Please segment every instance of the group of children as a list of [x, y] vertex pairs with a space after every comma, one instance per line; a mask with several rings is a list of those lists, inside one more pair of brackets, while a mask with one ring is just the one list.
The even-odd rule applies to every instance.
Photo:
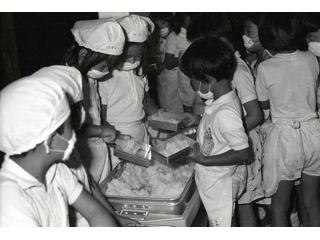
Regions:
[[[0, 173], [0, 226], [69, 226], [68, 205], [74, 208], [76, 226], [98, 226], [137, 225], [136, 221], [117, 215], [102, 193], [110, 172], [119, 161], [114, 154], [114, 143], [128, 136], [145, 143], [150, 142], [146, 118], [160, 110], [149, 92], [149, 84], [143, 66], [151, 67], [157, 75], [157, 94], [160, 107], [167, 112], [184, 113], [186, 127], [197, 127], [197, 145], [192, 147], [188, 158], [195, 162], [195, 178], [197, 187], [208, 216], [210, 226], [234, 226], [233, 219], [237, 218], [238, 226], [258, 226], [255, 204], [271, 204], [271, 226], [289, 226], [289, 209], [292, 191], [296, 189], [300, 198], [301, 220], [304, 226], [320, 226], [320, 220], [320, 126], [317, 102], [320, 48], [320, 18], [289, 13], [247, 14], [243, 18], [241, 42], [237, 36], [238, 31], [227, 13], [151, 13], [150, 18], [134, 15], [113, 19], [77, 21], [71, 30], [76, 43], [66, 53], [62, 66], [53, 66], [41, 69], [32, 75], [16, 81], [0, 91], [0, 150], [6, 154]], [[144, 65], [145, 49], [151, 53], [154, 61]], [[152, 32], [157, 48], [151, 48], [147, 41]]]
[[[185, 21], [187, 29], [185, 38], [180, 40], [174, 29], [175, 17], [170, 18], [164, 14], [158, 14], [154, 16], [156, 24], [160, 30], [171, 28], [172, 32], [160, 36], [165, 43], [162, 49], [166, 54], [159, 65], [160, 73], [158, 80], [158, 95], [160, 106], [167, 111], [182, 111], [193, 113], [189, 117], [189, 125], [198, 125], [198, 138], [199, 148], [194, 148], [190, 156], [196, 163], [196, 182], [201, 198], [209, 217], [210, 226], [231, 226], [232, 215], [236, 206], [237, 225], [242, 226], [259, 226], [254, 204], [271, 204], [271, 226], [290, 226], [289, 211], [293, 189], [297, 190], [296, 194], [299, 200], [300, 221], [302, 226], [319, 226], [320, 215], [319, 180], [320, 146], [318, 106], [319, 99], [318, 92], [319, 61], [320, 18], [315, 14], [272, 13], [266, 14], [251, 13], [243, 14], [241, 23], [236, 26], [228, 14], [222, 13], [191, 14], [191, 21]], [[179, 109], [171, 108], [178, 102], [184, 102], [183, 97], [178, 89], [193, 85], [188, 99], [193, 101], [191, 109], [183, 103]], [[165, 75], [173, 59], [179, 62], [180, 70], [174, 75]], [[180, 55], [176, 53], [172, 56], [174, 45], [178, 50], [180, 45], [186, 46]], [[188, 84], [182, 83], [180, 72], [187, 76]], [[184, 45], [186, 37], [189, 44]], [[165, 65], [165, 70], [160, 69]]]

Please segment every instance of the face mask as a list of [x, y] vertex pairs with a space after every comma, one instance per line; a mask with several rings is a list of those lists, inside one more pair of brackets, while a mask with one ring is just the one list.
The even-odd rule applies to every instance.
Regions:
[[124, 62], [121, 68], [121, 70], [127, 71], [135, 69], [140, 66], [141, 61], [135, 61], [134, 63], [128, 62]]
[[242, 36], [245, 48], [248, 49], [252, 47], [253, 47], [254, 44], [253, 40], [245, 35]]
[[164, 38], [169, 34], [169, 28], [167, 27], [163, 28], [161, 28], [160, 31], [160, 36]]
[[320, 42], [316, 42], [312, 41], [314, 42], [309, 42], [308, 45], [308, 50], [315, 55], [315, 56], [320, 57]]
[[272, 54], [271, 53], [269, 50], [265, 49], [265, 52], [271, 57], [275, 56]]
[[210, 83], [209, 85], [209, 89], [207, 93], [202, 93], [200, 89], [201, 89], [201, 83], [200, 81], [199, 90], [197, 92], [198, 96], [203, 99], [208, 100], [213, 99], [213, 93], [210, 89]]
[[66, 149], [64, 150], [62, 150], [50, 149], [47, 143], [47, 139], [44, 143], [46, 150], [47, 155], [50, 151], [55, 152], [59, 152], [64, 153], [62, 159], [60, 160], [64, 161], [68, 160], [73, 151], [76, 141], [76, 136], [74, 130], [72, 133], [72, 136], [70, 140], [68, 140], [63, 137], [59, 134], [56, 135], [64, 141], [67, 142], [68, 145]]
[[94, 79], [99, 79], [105, 76], [109, 73], [108, 71], [104, 72], [99, 71], [95, 69], [91, 69], [87, 74], [88, 77]]

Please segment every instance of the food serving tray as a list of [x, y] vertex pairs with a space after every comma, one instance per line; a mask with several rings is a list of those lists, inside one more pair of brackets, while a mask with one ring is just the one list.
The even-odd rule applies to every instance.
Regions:
[[187, 203], [190, 199], [195, 191], [196, 191], [196, 187], [194, 177], [194, 172], [193, 172], [182, 192], [180, 196], [174, 199], [160, 198], [154, 198], [132, 197], [123, 197], [108, 195], [106, 196], [108, 200], [112, 205], [115, 209], [118, 214], [128, 216], [132, 215], [136, 218], [140, 218], [142, 219], [150, 213], [164, 214], [181, 215], [184, 211]]
[[[161, 121], [157, 115], [152, 115], [148, 121], [149, 126], [150, 126], [155, 129], [171, 131], [173, 131], [175, 132], [180, 130], [183, 129], [184, 125], [182, 122], [182, 121], [185, 117], [181, 114], [165, 112], [161, 112]], [[170, 122], [170, 120], [168, 119], [176, 120], [176, 123]]]
[[115, 148], [114, 154], [120, 159], [139, 165], [146, 167], [150, 166], [152, 163], [151, 152], [150, 145], [146, 144], [145, 144], [143, 145], [142, 146], [142, 150], [138, 150], [140, 151], [144, 151], [146, 157], [143, 157], [131, 154], [123, 151], [117, 146]]

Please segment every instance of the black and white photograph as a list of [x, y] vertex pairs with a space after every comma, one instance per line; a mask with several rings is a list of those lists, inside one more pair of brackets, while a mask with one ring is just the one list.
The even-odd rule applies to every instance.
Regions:
[[7, 11], [0, 11], [0, 227], [163, 227], [279, 227], [320, 227], [320, 29], [320, 5], [311, 12], [293, 11], [227, 11], [215, 11], [215, 7], [208, 7], [206, 11], [168, 11], [147, 10], [143, 11], [107, 11], [103, 8], [92, 11]]

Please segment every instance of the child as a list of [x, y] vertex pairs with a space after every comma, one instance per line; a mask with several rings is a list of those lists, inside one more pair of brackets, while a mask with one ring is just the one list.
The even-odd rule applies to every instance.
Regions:
[[98, 20], [94, 20], [80, 21], [76, 22], [71, 30], [76, 42], [74, 46], [70, 48], [65, 57], [64, 64], [75, 67], [82, 73], [83, 79], [83, 95], [84, 99], [83, 103], [86, 114], [85, 122], [80, 132], [81, 134], [78, 143], [80, 154], [85, 161], [85, 165], [92, 175], [96, 182], [101, 183], [107, 176], [110, 170], [108, 154], [108, 150], [106, 142], [114, 142], [117, 132], [113, 127], [107, 124], [103, 124], [101, 120], [100, 98], [98, 92], [98, 81], [105, 81], [106, 77], [110, 77], [112, 70], [116, 66], [123, 51], [125, 40], [125, 35], [120, 25], [115, 21], [103, 19]]
[[91, 226], [117, 226], [113, 218], [105, 208], [83, 188], [71, 171], [63, 162], [68, 160], [76, 142], [75, 132], [71, 129], [70, 118], [70, 110], [66, 95], [62, 89], [54, 80], [66, 78], [66, 81], [76, 81], [72, 78], [81, 79], [81, 74], [75, 69], [66, 66], [64, 70], [52, 67], [54, 68], [44, 68], [29, 76], [11, 83], [0, 92], [0, 115], [1, 121], [0, 150], [7, 154], [0, 172], [0, 201], [1, 205], [0, 218], [0, 226], [28, 227], [32, 226], [55, 227], [69, 227], [68, 214], [68, 205], [71, 205], [85, 217]]
[[204, 114], [199, 125], [197, 140], [201, 149], [193, 148], [189, 157], [197, 163], [195, 169], [196, 183], [203, 203], [206, 209], [209, 219], [210, 226], [231, 226], [231, 222], [234, 203], [242, 192], [245, 186], [246, 168], [240, 168], [237, 166], [246, 164], [248, 158], [249, 152], [248, 138], [245, 132], [241, 118], [241, 106], [239, 100], [231, 86], [231, 81], [237, 64], [232, 50], [224, 43], [217, 39], [211, 39], [209, 38], [196, 41], [187, 49], [182, 58], [181, 68], [192, 80], [192, 85], [194, 89], [198, 89], [200, 83], [209, 87], [209, 92], [212, 92], [213, 98], [207, 100]]
[[259, 27], [259, 35], [262, 46], [274, 56], [258, 65], [256, 87], [259, 100], [263, 109], [270, 109], [273, 124], [269, 132], [264, 147], [264, 161], [263, 176], [266, 195], [272, 198], [271, 208], [272, 214], [271, 222], [273, 226], [289, 226], [288, 212], [290, 197], [295, 181], [301, 178], [303, 201], [307, 216], [307, 226], [320, 226], [320, 210], [318, 194], [320, 179], [320, 152], [319, 148], [320, 142], [319, 133], [320, 125], [316, 109], [316, 89], [318, 85], [317, 79], [319, 72], [319, 67], [315, 56], [308, 52], [299, 51], [305, 48], [304, 40], [297, 17], [292, 14], [269, 14], [264, 16]]
[[[248, 170], [248, 176], [246, 190], [238, 202], [239, 224], [241, 226], [257, 226], [257, 219], [253, 204], [254, 201], [263, 197], [263, 192], [261, 184], [261, 163], [260, 159], [261, 147], [261, 143], [257, 133], [256, 128], [262, 120], [262, 113], [258, 103], [254, 83], [254, 79], [248, 66], [241, 58], [239, 52], [234, 50], [235, 42], [231, 23], [228, 17], [222, 13], [218, 13], [210, 14], [206, 13], [198, 16], [190, 25], [188, 32], [188, 37], [191, 41], [208, 36], [212, 36], [220, 39], [226, 43], [229, 47], [233, 49], [237, 62], [237, 66], [232, 81], [232, 87], [235, 89], [243, 108], [244, 118], [244, 125], [248, 133], [253, 144], [252, 150], [254, 151], [253, 159], [251, 164], [247, 166]], [[199, 93], [207, 92], [199, 88]]]
[[160, 86], [165, 86], [158, 99], [161, 99], [162, 105], [160, 105], [165, 111], [170, 112], [191, 112], [193, 101], [195, 94], [190, 84], [190, 80], [180, 71], [178, 67], [179, 63], [179, 59], [190, 44], [187, 40], [186, 35], [186, 29], [189, 25], [191, 14], [187, 13], [176, 13], [173, 19], [172, 24], [172, 31], [167, 38], [165, 49], [165, 55], [164, 64], [166, 68], [162, 72], [159, 77]]
[[123, 28], [127, 36], [128, 40], [123, 56], [117, 70], [113, 70], [113, 77], [107, 81], [99, 84], [99, 90], [102, 106], [102, 117], [104, 122], [107, 122], [115, 127], [115, 129], [123, 134], [131, 136], [140, 142], [149, 143], [149, 138], [144, 121], [145, 113], [152, 115], [158, 110], [148, 93], [149, 88], [147, 79], [146, 78], [141, 71], [142, 70], [140, 66], [146, 40], [153, 30], [154, 26], [150, 19], [136, 15], [131, 15], [117, 20]]

